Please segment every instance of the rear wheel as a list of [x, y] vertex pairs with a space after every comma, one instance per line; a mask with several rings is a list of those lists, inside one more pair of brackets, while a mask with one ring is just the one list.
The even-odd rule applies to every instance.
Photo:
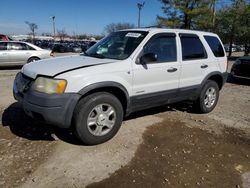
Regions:
[[201, 92], [199, 97], [195, 103], [195, 107], [198, 112], [203, 113], [207, 113], [212, 111], [215, 107], [218, 101], [219, 97], [219, 89], [218, 85], [215, 81], [209, 80], [205, 83], [205, 84], [201, 91]]
[[99, 92], [90, 95], [82, 99], [77, 105], [76, 110], [74, 114], [75, 126], [75, 132], [77, 137], [85, 144], [90, 145], [99, 144], [104, 142], [110, 139], [115, 136], [119, 129], [122, 123], [123, 117], [123, 110], [122, 106], [120, 102], [114, 95], [104, 92]]
[[41, 60], [37, 57], [32, 57], [28, 59], [27, 63], [33, 62], [39, 60]]

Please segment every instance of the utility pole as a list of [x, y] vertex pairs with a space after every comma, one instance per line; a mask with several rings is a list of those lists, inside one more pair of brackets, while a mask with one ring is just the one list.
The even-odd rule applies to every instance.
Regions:
[[55, 41], [55, 16], [51, 16], [52, 21], [53, 25], [53, 35]]
[[141, 3], [137, 3], [138, 11], [139, 9], [138, 15], [139, 13], [138, 18], [138, 28], [140, 28], [140, 23], [141, 15], [141, 11], [145, 4], [145, 2]]
[[212, 9], [213, 13], [212, 20], [213, 28], [215, 26], [215, 22], [216, 10], [216, 0], [213, 0], [212, 5]]

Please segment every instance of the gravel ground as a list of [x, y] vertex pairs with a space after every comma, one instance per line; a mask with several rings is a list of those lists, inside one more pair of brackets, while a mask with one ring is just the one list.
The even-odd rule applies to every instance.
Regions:
[[250, 134], [250, 88], [248, 83], [227, 83], [221, 92], [220, 99], [217, 107], [212, 113], [204, 115], [193, 113], [189, 104], [179, 104], [148, 110], [134, 114], [124, 122], [117, 136], [109, 142], [96, 146], [82, 146], [68, 130], [62, 130], [39, 123], [26, 117], [20, 107], [13, 98], [11, 88], [14, 77], [18, 70], [13, 70], [0, 70], [0, 105], [2, 126], [0, 126], [0, 187], [83, 187], [87, 186], [94, 187], [136, 187], [140, 186], [149, 187], [198, 187], [250, 187], [250, 162], [249, 158]]

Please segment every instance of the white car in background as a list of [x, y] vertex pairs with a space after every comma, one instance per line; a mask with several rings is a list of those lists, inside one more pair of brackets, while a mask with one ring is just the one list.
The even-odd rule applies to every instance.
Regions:
[[30, 43], [17, 41], [0, 41], [0, 67], [5, 66], [14, 66], [21, 65], [42, 59], [45, 59], [51, 57], [52, 55], [51, 51], [42, 49]]

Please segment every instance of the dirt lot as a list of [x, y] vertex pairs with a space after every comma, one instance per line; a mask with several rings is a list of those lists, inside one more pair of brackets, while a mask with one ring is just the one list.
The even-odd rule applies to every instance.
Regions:
[[11, 86], [17, 70], [0, 70], [0, 90], [1, 94], [0, 101], [1, 119], [0, 124], [0, 187], [131, 187], [246, 187], [250, 187], [250, 87], [248, 82], [227, 83], [222, 91], [218, 105], [212, 113], [203, 115], [193, 113], [189, 104], [178, 104], [145, 111], [134, 114], [124, 122], [122, 127], [117, 136], [109, 142], [96, 146], [82, 146], [69, 131], [62, 130], [38, 123], [26, 117], [18, 104], [13, 100]]

